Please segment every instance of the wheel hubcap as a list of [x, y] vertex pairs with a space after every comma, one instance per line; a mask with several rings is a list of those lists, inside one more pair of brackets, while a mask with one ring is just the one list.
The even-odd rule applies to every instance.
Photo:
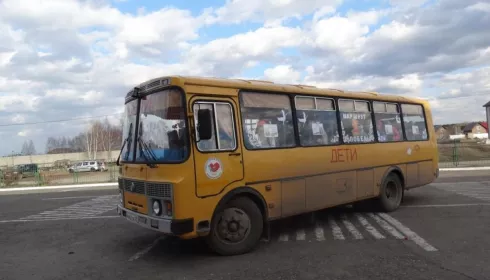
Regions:
[[385, 193], [386, 198], [392, 201], [396, 201], [398, 198], [398, 190], [397, 185], [393, 182], [388, 182], [386, 186]]
[[240, 209], [236, 208], [228, 208], [222, 212], [217, 223], [216, 228], [217, 237], [222, 241], [226, 243], [238, 243], [242, 241], [248, 237], [250, 230], [250, 218], [245, 212]]

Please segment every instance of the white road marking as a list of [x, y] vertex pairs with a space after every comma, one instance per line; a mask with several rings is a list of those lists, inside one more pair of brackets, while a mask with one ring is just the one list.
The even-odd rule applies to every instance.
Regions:
[[448, 207], [458, 207], [477, 206], [490, 206], [490, 203], [470, 203], [466, 204], [441, 204], [423, 205], [413, 205], [399, 206], [402, 208], [429, 208]]
[[65, 185], [56, 186], [34, 187], [30, 187], [8, 188], [0, 188], [0, 192], [9, 192], [19, 191], [40, 190], [44, 190], [65, 189], [69, 189], [86, 188], [107, 187], [111, 186], [117, 187], [119, 183], [98, 183], [94, 184], [87, 184]]
[[355, 213], [355, 215], [361, 224], [374, 238], [379, 239], [383, 239], [386, 237], [382, 234], [368, 222], [368, 220], [358, 213]]
[[27, 219], [7, 220], [0, 220], [0, 223], [14, 223], [33, 222], [53, 221], [69, 220], [73, 220], [92, 219], [103, 219], [120, 218], [120, 216], [97, 216], [93, 217], [79, 217], [59, 218], [55, 218], [35, 219], [30, 219], [32, 220]]
[[57, 200], [72, 199], [89, 198], [94, 198], [98, 196], [75, 196], [71, 197], [65, 197], [51, 198], [47, 198], [41, 199], [46, 201], [51, 200]]
[[289, 237], [287, 233], [281, 233], [279, 237], [279, 241], [284, 242], [288, 241]]
[[296, 234], [296, 240], [305, 240], [306, 236], [305, 230], [301, 228], [299, 229], [297, 229]]
[[118, 195], [109, 195], [105, 196], [101, 196], [88, 200], [76, 203], [68, 206], [62, 207], [56, 209], [44, 211], [40, 213], [31, 215], [18, 220], [29, 220], [56, 219], [61, 217], [68, 218], [73, 218], [94, 217], [100, 215], [104, 213], [112, 210], [116, 208], [118, 201]]
[[490, 186], [486, 185], [488, 182], [482, 183], [484, 182], [469, 182], [465, 183], [457, 184], [452, 183], [452, 184], [448, 183], [430, 184], [437, 189], [456, 194], [461, 195], [472, 198], [485, 201], [490, 201]]
[[332, 215], [329, 215], [328, 218], [329, 225], [332, 230], [332, 233], [335, 240], [345, 240], [345, 238], [340, 227], [337, 224], [334, 219]]
[[355, 239], [363, 239], [363, 236], [357, 229], [354, 225], [354, 224], [350, 222], [345, 214], [342, 214], [341, 217], [342, 221], [347, 229], [352, 234]]
[[490, 167], [465, 167], [461, 168], [440, 168], [439, 171], [445, 171], [443, 172], [452, 171], [468, 171], [485, 170], [490, 170]]
[[367, 214], [378, 223], [382, 228], [393, 236], [398, 239], [404, 239], [404, 237], [401, 233], [391, 226], [384, 220], [375, 214], [371, 213]]
[[319, 222], [316, 222], [315, 231], [316, 240], [319, 241], [324, 241], [325, 239], [323, 227], [321, 222], [317, 221]]
[[407, 236], [407, 237], [425, 250], [428, 251], [437, 251], [437, 249], [431, 245], [425, 240], [410, 229], [409, 228], [405, 226], [396, 219], [385, 213], [379, 213], [378, 215], [380, 216], [394, 226], [400, 231]]
[[163, 237], [158, 238], [151, 244], [149, 246], [138, 252], [129, 259], [129, 263], [130, 262], [134, 261], [140, 258], [147, 253], [157, 245], [161, 240], [165, 239], [164, 235]]

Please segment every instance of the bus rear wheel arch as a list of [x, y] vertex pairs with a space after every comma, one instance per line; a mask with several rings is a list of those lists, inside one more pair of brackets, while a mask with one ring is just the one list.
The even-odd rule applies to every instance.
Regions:
[[210, 232], [206, 237], [206, 241], [211, 250], [221, 255], [237, 255], [247, 253], [253, 250], [258, 244], [262, 235], [264, 224], [264, 216], [258, 205], [251, 199], [245, 195], [239, 195], [219, 205], [214, 214], [211, 223]]

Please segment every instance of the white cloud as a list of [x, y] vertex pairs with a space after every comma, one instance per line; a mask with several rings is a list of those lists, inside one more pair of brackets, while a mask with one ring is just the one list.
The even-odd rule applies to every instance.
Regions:
[[269, 68], [264, 71], [264, 75], [265, 79], [270, 80], [277, 83], [292, 84], [296, 84], [300, 82], [301, 74], [300, 72], [293, 69], [291, 65], [278, 65], [278, 66], [271, 68]]
[[472, 5], [466, 8], [469, 10], [473, 10], [490, 13], [490, 3], [486, 2], [479, 2], [477, 3]]
[[315, 0], [234, 0], [227, 0], [226, 4], [222, 7], [213, 10], [208, 19], [208, 23], [238, 23], [249, 20], [266, 22], [269, 21], [282, 20], [290, 18], [301, 18], [303, 15], [312, 13], [318, 9], [324, 14], [335, 10], [342, 2], [342, 0], [325, 0], [321, 1]]
[[191, 47], [185, 56], [187, 58], [186, 63], [200, 67], [205, 72], [218, 75], [224, 73], [229, 76], [238, 74], [245, 67], [258, 60], [265, 61], [274, 61], [277, 56], [280, 56], [279, 51], [281, 48], [296, 47], [302, 44], [305, 38], [301, 28], [292, 28], [281, 26], [276, 27], [262, 28], [249, 32], [232, 36], [228, 38], [217, 39], [203, 45], [198, 45]]
[[383, 94], [397, 94], [411, 96], [420, 96], [423, 85], [423, 80], [418, 74], [410, 74], [399, 77], [394, 77], [358, 76], [343, 80], [329, 79], [325, 79], [320, 76], [306, 76], [305, 80], [308, 84], [312, 84], [322, 88], [332, 88], [357, 91], [372, 91], [379, 92]]

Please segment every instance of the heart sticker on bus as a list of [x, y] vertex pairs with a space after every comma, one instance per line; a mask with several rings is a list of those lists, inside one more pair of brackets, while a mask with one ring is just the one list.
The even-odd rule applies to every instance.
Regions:
[[223, 169], [222, 164], [220, 160], [216, 158], [211, 158], [207, 160], [205, 164], [205, 172], [207, 177], [211, 179], [215, 179], [219, 178], [222, 174], [223, 173]]

